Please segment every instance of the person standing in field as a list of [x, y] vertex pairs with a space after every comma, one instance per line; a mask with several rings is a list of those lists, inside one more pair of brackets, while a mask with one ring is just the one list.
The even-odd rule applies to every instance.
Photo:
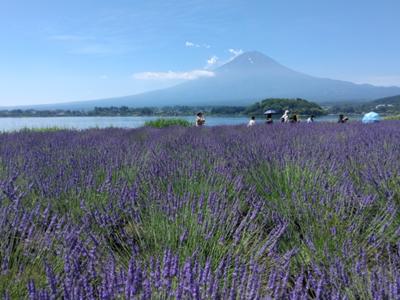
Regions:
[[266, 115], [266, 124], [272, 124], [273, 123], [272, 114], [270, 114], [270, 113]]
[[256, 124], [255, 117], [256, 116], [252, 116], [247, 125], [247, 127], [251, 127], [255, 125]]
[[314, 121], [314, 115], [312, 115], [307, 119], [307, 123], [313, 123]]
[[291, 123], [295, 123], [299, 122], [298, 116], [295, 112], [292, 117], [290, 119]]
[[196, 127], [200, 127], [204, 125], [205, 124], [205, 120], [204, 116], [202, 112], [198, 112], [200, 113], [197, 113], [196, 120]]
[[346, 117], [342, 114], [339, 115], [338, 123], [346, 123], [349, 119], [350, 118]]
[[285, 111], [281, 118], [281, 122], [284, 123], [288, 123], [289, 121], [289, 110], [285, 110]]

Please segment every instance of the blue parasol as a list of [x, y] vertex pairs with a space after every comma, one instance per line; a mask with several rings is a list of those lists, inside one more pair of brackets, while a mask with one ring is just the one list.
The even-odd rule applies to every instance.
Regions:
[[381, 119], [379, 114], [375, 112], [370, 112], [366, 114], [365, 114], [362, 119], [362, 123], [366, 124], [379, 122], [380, 120]]

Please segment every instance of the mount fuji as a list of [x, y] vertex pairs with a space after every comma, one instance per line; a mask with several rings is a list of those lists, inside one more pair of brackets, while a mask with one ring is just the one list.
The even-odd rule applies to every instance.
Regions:
[[257, 51], [243, 53], [227, 63], [214, 70], [214, 76], [187, 81], [172, 87], [124, 97], [50, 105], [52, 108], [69, 109], [89, 109], [94, 107], [119, 106], [139, 107], [150, 106], [197, 105], [247, 105], [266, 98], [302, 98], [319, 103], [352, 101], [362, 102], [400, 94], [400, 87], [380, 87], [367, 84], [357, 84], [349, 82], [316, 77], [295, 71], [277, 62], [271, 58]]

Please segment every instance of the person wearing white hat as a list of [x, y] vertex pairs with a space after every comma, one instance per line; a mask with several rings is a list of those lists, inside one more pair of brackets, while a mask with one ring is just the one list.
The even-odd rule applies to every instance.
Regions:
[[285, 110], [285, 111], [281, 118], [281, 122], [284, 123], [288, 123], [289, 121], [289, 110]]

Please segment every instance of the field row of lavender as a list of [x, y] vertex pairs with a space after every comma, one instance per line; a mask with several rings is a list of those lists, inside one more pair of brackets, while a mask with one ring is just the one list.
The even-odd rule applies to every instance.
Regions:
[[2, 133], [0, 138], [0, 297], [7, 299], [344, 299], [400, 299], [400, 122], [389, 121], [368, 126], [360, 124], [305, 124], [246, 127], [236, 126], [201, 128], [138, 129], [134, 130], [116, 129], [73, 131]]

